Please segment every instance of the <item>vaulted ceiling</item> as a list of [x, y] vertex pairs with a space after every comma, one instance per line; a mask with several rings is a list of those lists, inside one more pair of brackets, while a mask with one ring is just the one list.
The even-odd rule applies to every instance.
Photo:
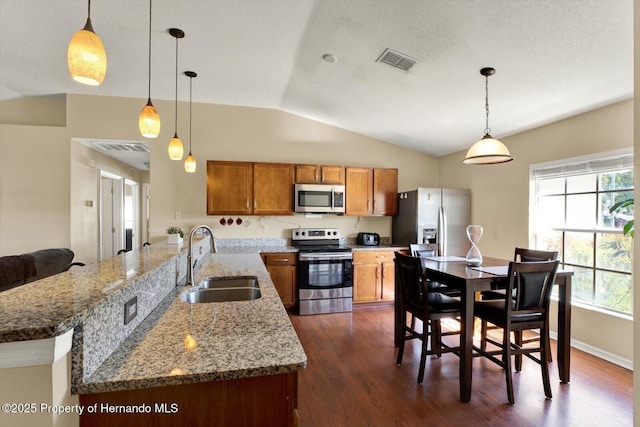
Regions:
[[[633, 2], [629, 0], [182, 0], [153, 1], [151, 99], [175, 99], [175, 40], [167, 32], [173, 26], [187, 33], [179, 46], [179, 71], [193, 70], [198, 73], [193, 95], [194, 102], [276, 108], [436, 156], [464, 149], [481, 137], [485, 126], [485, 82], [478, 70], [488, 65], [498, 70], [489, 80], [490, 124], [494, 136], [499, 138], [633, 97]], [[94, 0], [91, 5], [92, 25], [107, 49], [108, 69], [104, 83], [97, 87], [82, 86], [69, 78], [66, 61], [67, 45], [73, 34], [83, 26], [87, 16], [87, 2], [78, 0], [0, 0], [0, 99], [75, 93], [147, 99], [149, 1], [143, 0]], [[408, 72], [376, 61], [386, 49], [392, 49], [417, 61]], [[188, 78], [180, 79], [179, 100], [188, 101]], [[323, 61], [324, 54], [334, 55], [336, 62]]]

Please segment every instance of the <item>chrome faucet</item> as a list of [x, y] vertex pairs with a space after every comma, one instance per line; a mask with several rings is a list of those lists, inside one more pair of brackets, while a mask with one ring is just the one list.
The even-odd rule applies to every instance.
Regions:
[[204, 225], [199, 225], [194, 227], [191, 231], [189, 235], [189, 249], [187, 259], [188, 266], [187, 273], [187, 277], [186, 281], [185, 286], [194, 286], [194, 265], [192, 261], [193, 245], [193, 237], [196, 231], [202, 228], [208, 231], [211, 240], [210, 244], [210, 248], [211, 253], [216, 253], [217, 249], [212, 229], [208, 226]]

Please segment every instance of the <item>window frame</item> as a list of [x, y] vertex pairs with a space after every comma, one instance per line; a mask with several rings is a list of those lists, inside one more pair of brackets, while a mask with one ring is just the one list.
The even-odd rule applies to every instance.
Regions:
[[[598, 174], [629, 170], [634, 174], [633, 159], [633, 150], [630, 148], [580, 157], [530, 165], [530, 200], [529, 209], [530, 213], [529, 228], [530, 244], [534, 247], [539, 247], [538, 241], [542, 233], [537, 229], [538, 217], [538, 207], [541, 197], [562, 197], [564, 216], [561, 226], [550, 227], [544, 230], [560, 233], [560, 242], [561, 246], [559, 256], [562, 267], [568, 269], [577, 268], [590, 270], [591, 288], [591, 302], [576, 298], [576, 292], [572, 297], [572, 303], [617, 315], [633, 316], [633, 302], [630, 306], [629, 312], [602, 305], [597, 303], [598, 291], [598, 275], [613, 273], [628, 276], [631, 281], [631, 303], [633, 299], [633, 284], [632, 280], [633, 262], [633, 244], [630, 245], [632, 267], [627, 271], [598, 266], [598, 257], [599, 243], [604, 235], [623, 234], [622, 229], [606, 227], [598, 216], [602, 214], [600, 203], [602, 195], [626, 192], [633, 192], [633, 187], [625, 189], [601, 189], [601, 181]], [[566, 223], [568, 214], [567, 197], [577, 195], [591, 195], [595, 197], [596, 227], [577, 228]], [[567, 262], [567, 233], [583, 233], [591, 239], [592, 249], [590, 265], [585, 265], [574, 262]], [[583, 175], [596, 174], [595, 189], [587, 191], [568, 192], [568, 177]], [[539, 195], [539, 184], [542, 179], [563, 178], [563, 188], [561, 193], [556, 192]]]

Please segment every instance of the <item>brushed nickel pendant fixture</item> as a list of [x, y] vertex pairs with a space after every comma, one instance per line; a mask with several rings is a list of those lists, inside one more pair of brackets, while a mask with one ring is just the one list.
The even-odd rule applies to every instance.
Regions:
[[152, 52], [151, 48], [152, 26], [152, 0], [149, 0], [149, 45], [148, 49], [149, 53], [148, 64], [148, 101], [141, 111], [139, 117], [139, 129], [142, 136], [149, 138], [157, 138], [160, 132], [161, 123], [159, 115], [156, 109], [153, 105], [150, 97], [151, 89], [151, 58]]
[[193, 71], [186, 71], [184, 74], [189, 77], [190, 81], [190, 86], [189, 109], [189, 151], [188, 155], [185, 160], [184, 166], [187, 173], [196, 173], [196, 160], [192, 153], [191, 149], [192, 143], [192, 84], [193, 78], [197, 77], [197, 73]]
[[490, 67], [480, 69], [481, 75], [485, 76], [485, 104], [486, 116], [485, 135], [469, 149], [463, 162], [466, 164], [494, 164], [508, 162], [514, 160], [506, 146], [500, 141], [491, 136], [491, 130], [489, 127], [489, 113], [488, 90], [488, 77], [495, 74], [495, 69]]
[[169, 32], [176, 40], [176, 50], [175, 89], [175, 126], [174, 137], [170, 141], [168, 148], [168, 153], [171, 160], [182, 160], [183, 154], [183, 144], [177, 134], [177, 119], [178, 97], [177, 93], [178, 79], [178, 40], [184, 37], [185, 33], [181, 30], [176, 28], [170, 28]]

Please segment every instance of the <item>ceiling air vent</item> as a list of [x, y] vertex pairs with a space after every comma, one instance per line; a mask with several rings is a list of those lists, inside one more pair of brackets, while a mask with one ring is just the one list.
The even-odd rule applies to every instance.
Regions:
[[407, 55], [387, 48], [379, 57], [377, 60], [377, 62], [383, 63], [406, 72], [407, 72], [419, 61]]
[[150, 152], [150, 149], [146, 143], [140, 142], [116, 142], [94, 141], [93, 145], [102, 150], [110, 152]]

